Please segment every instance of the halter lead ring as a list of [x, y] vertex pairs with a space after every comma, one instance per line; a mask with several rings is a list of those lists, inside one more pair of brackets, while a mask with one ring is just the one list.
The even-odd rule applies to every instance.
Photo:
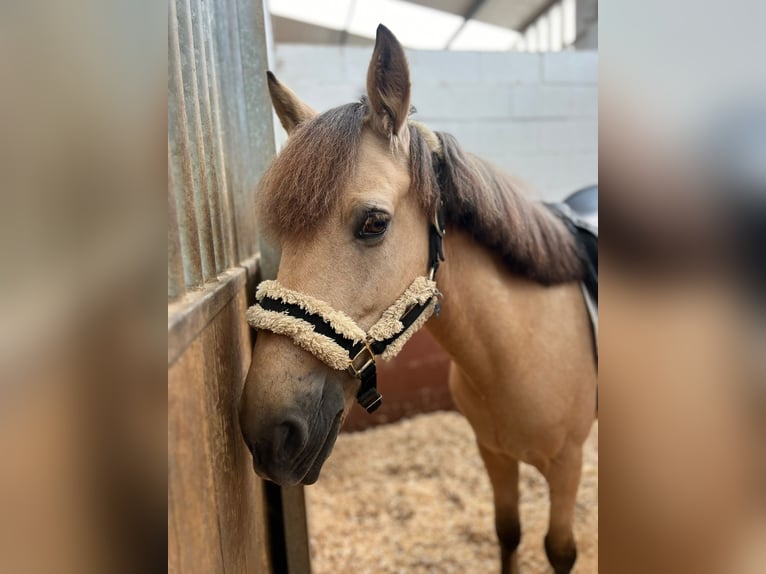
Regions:
[[384, 311], [380, 319], [366, 332], [344, 313], [336, 310], [323, 301], [284, 287], [276, 281], [263, 281], [256, 291], [257, 303], [247, 310], [247, 320], [252, 327], [290, 337], [293, 342], [332, 368], [344, 371], [361, 381], [356, 401], [370, 414], [381, 405], [382, 398], [377, 389], [376, 357], [393, 358], [414, 333], [422, 326], [433, 313], [439, 314], [438, 290], [434, 278], [440, 262], [444, 260], [442, 241], [445, 232], [441, 210], [437, 209], [429, 228], [429, 275], [416, 278], [400, 297]]

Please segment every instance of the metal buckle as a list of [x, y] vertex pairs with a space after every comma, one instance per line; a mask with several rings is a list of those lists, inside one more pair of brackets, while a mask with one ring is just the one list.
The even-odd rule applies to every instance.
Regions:
[[365, 394], [360, 397], [357, 397], [357, 400], [361, 406], [365, 409], [367, 413], [372, 413], [380, 407], [382, 403], [382, 397], [375, 388], [373, 388], [368, 390]]
[[[364, 346], [349, 362], [347, 372], [357, 378], [361, 378], [361, 373], [371, 365], [375, 363], [375, 357], [370, 345], [370, 340], [368, 339], [363, 340]], [[358, 358], [366, 352], [368, 353], [368, 357], [358, 369], [355, 364]]]
[[437, 231], [438, 235], [442, 238], [445, 236], [446, 229], [442, 227], [439, 218], [439, 206], [434, 211], [433, 219], [433, 223], [432, 223], [434, 227]]

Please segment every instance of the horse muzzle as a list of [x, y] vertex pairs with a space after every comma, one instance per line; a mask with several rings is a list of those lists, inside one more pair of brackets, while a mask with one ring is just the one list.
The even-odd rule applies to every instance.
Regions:
[[271, 385], [253, 385], [252, 389], [280, 387], [282, 391], [293, 388], [295, 393], [288, 393], [289, 402], [280, 401], [282, 406], [271, 403], [258, 392], [244, 394], [240, 408], [239, 419], [243, 436], [253, 458], [253, 468], [260, 477], [281, 485], [310, 484], [317, 480], [322, 465], [331, 452], [342, 422], [345, 404], [342, 385], [332, 377], [326, 377], [318, 373], [310, 373], [293, 381], [281, 380]]

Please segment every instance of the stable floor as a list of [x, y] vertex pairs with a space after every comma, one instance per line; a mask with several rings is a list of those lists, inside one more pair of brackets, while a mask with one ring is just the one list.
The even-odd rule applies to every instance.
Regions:
[[[341, 434], [317, 484], [306, 488], [313, 574], [455, 573], [494, 574], [499, 570], [499, 552], [494, 531], [491, 487], [479, 456], [470, 425], [456, 412], [437, 412], [360, 432]], [[543, 549], [548, 513], [547, 485], [537, 469], [522, 464], [520, 484], [522, 535], [519, 557], [524, 574], [550, 573]], [[575, 526], [579, 555], [574, 572], [578, 574], [595, 574], [598, 569], [598, 427], [597, 421], [585, 446], [583, 474], [576, 507]]]

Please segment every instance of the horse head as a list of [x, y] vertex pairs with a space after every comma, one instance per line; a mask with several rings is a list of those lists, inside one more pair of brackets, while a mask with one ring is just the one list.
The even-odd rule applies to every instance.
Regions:
[[[390, 31], [380, 25], [367, 76], [367, 98], [318, 115], [269, 72], [268, 83], [274, 108], [289, 137], [285, 146], [265, 174], [259, 186], [258, 211], [264, 232], [278, 241], [282, 254], [276, 281], [259, 288], [260, 306], [252, 310], [251, 323], [259, 329], [240, 403], [240, 425], [258, 474], [280, 484], [315, 483], [345, 418], [359, 394], [362, 364], [353, 365], [332, 338], [359, 346], [358, 357], [393, 333], [402, 335], [401, 314], [419, 305], [427, 310], [412, 327], [420, 327], [435, 306], [435, 288], [427, 277], [429, 268], [429, 227], [436, 209], [438, 191], [431, 162], [431, 150], [423, 135], [407, 120], [410, 112], [410, 77], [404, 50]], [[277, 306], [269, 310], [266, 299]]]

